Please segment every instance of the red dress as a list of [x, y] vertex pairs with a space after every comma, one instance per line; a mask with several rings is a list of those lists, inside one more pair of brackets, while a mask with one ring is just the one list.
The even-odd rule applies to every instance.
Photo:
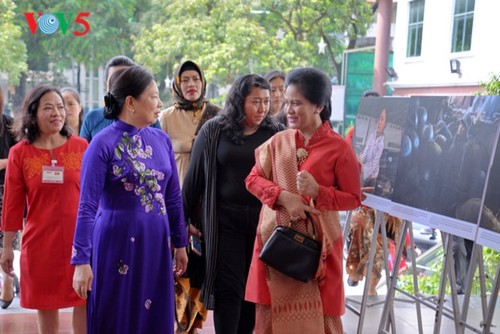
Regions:
[[[312, 174], [320, 186], [315, 207], [320, 210], [340, 211], [354, 209], [360, 205], [360, 171], [359, 164], [352, 148], [341, 136], [330, 129], [329, 125], [325, 122], [310, 139], [305, 147], [309, 154], [298, 170], [306, 170]], [[342, 237], [334, 242], [332, 253], [326, 258], [326, 275], [324, 279], [324, 283], [320, 288], [323, 311], [325, 315], [340, 316], [345, 312], [343, 281], [343, 266]], [[257, 230], [258, 234], [246, 287], [245, 299], [259, 304], [271, 305], [271, 296], [266, 279], [266, 267], [258, 257], [261, 250], [258, 240], [262, 225], [263, 213]], [[271, 180], [262, 172], [263, 167], [257, 163], [252, 170], [246, 180], [247, 189], [261, 200], [264, 205], [272, 209], [277, 209], [276, 202], [283, 188]], [[304, 139], [300, 132], [295, 133], [296, 147], [304, 147]], [[270, 167], [275, 174], [276, 161], [272, 161], [273, 167]], [[259, 162], [259, 148], [256, 152], [256, 161]], [[281, 132], [274, 137], [282, 136], [286, 132]], [[297, 291], [290, 289], [292, 295]]]
[[[73, 290], [72, 283], [74, 267], [70, 265], [71, 252], [79, 200], [81, 163], [84, 152], [88, 145], [85, 139], [75, 136], [70, 136], [65, 144], [53, 150], [53, 157], [50, 150], [38, 148], [24, 140], [12, 147], [9, 154], [5, 182], [5, 192], [2, 223], [2, 231], [23, 230], [23, 217], [26, 202], [28, 209], [22, 240], [20, 265], [21, 269], [21, 306], [27, 308], [50, 310], [85, 304], [85, 300], [79, 298]], [[64, 180], [62, 184], [42, 183], [42, 166], [49, 166], [52, 159], [57, 160], [56, 166], [64, 166]]]

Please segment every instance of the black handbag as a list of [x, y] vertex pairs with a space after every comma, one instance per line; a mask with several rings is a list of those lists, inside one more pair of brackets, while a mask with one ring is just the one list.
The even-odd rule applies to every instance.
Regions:
[[313, 238], [294, 230], [288, 226], [279, 226], [275, 227], [270, 237], [264, 245], [261, 251], [259, 258], [265, 263], [276, 270], [290, 277], [303, 282], [307, 282], [314, 277], [318, 268], [321, 251], [321, 243], [315, 239], [316, 230], [313, 222], [309, 215], [307, 216], [313, 227]]

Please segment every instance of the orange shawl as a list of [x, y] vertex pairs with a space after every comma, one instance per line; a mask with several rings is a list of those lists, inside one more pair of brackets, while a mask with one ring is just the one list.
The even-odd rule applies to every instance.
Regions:
[[[325, 262], [327, 255], [333, 251], [333, 244], [342, 234], [337, 211], [322, 211], [320, 215], [312, 215], [322, 244], [322, 253], [320, 263], [316, 277], [306, 284], [288, 277], [269, 267], [260, 261], [253, 261], [252, 265], [260, 266], [265, 272], [265, 277], [271, 298], [273, 334], [286, 333], [324, 333], [323, 309], [320, 291], [320, 286], [325, 273]], [[298, 193], [296, 186], [296, 178], [298, 171], [295, 138], [296, 130], [288, 130], [279, 133], [262, 145], [256, 151], [256, 164], [261, 175], [272, 181], [288, 191]], [[278, 207], [276, 211], [263, 204], [253, 257], [258, 256], [263, 245], [267, 241], [276, 225], [288, 225], [290, 221], [288, 213], [284, 208]], [[304, 221], [292, 224], [293, 228], [303, 233], [310, 234]]]

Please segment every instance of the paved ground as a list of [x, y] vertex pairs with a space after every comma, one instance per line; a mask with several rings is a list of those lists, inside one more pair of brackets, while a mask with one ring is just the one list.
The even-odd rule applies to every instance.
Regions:
[[[36, 311], [24, 309], [19, 306], [19, 300], [16, 296], [12, 305], [6, 310], [0, 310], [0, 333], [17, 334], [36, 334]], [[406, 299], [406, 301], [396, 301], [394, 309], [396, 333], [401, 334], [409, 334], [418, 333], [417, 311], [415, 303]], [[369, 297], [367, 304], [372, 306], [367, 307], [361, 333], [377, 333], [385, 298], [385, 289], [379, 289], [379, 297]], [[345, 283], [345, 288], [347, 299], [347, 304], [359, 311], [363, 288], [363, 282], [356, 287], [350, 287]], [[479, 329], [482, 318], [480, 301], [479, 297], [473, 297], [470, 304], [469, 315], [467, 323]], [[421, 306], [422, 320], [422, 333], [434, 333], [436, 312], [428, 307]], [[358, 333], [360, 318], [352, 311], [348, 309], [342, 318], [345, 333]], [[61, 312], [61, 333], [71, 333], [71, 316], [69, 308]], [[443, 316], [439, 333], [455, 333], [455, 324], [449, 319]], [[500, 303], [498, 301], [493, 322], [496, 326], [491, 333], [500, 333]], [[198, 334], [211, 334], [216, 333], [210, 316], [203, 329]], [[465, 334], [474, 332], [466, 330]], [[447, 305], [451, 308], [449, 301]]]

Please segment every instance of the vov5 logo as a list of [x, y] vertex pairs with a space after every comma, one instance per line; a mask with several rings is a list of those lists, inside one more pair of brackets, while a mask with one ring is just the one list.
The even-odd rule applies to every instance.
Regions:
[[38, 27], [43, 34], [52, 35], [60, 28], [62, 34], [66, 34], [69, 25], [73, 24], [82, 28], [74, 28], [73, 34], [78, 37], [86, 35], [90, 30], [90, 26], [86, 18], [90, 16], [89, 12], [79, 12], [73, 21], [74, 13], [72, 12], [65, 13], [61, 12], [43, 14], [42, 12], [38, 12], [38, 19], [35, 19], [35, 12], [25, 12], [24, 15], [29, 26], [31, 33], [35, 35]]

